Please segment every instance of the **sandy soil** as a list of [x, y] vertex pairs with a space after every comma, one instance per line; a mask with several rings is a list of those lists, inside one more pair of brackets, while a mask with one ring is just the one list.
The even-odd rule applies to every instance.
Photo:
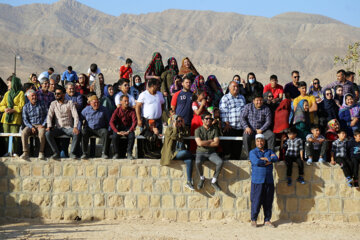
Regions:
[[64, 222], [56, 222], [22, 221], [9, 223], [3, 220], [0, 227], [0, 239], [106, 239], [147, 240], [168, 240], [219, 239], [224, 239], [228, 240], [237, 239], [264, 239], [269, 240], [274, 239], [278, 240], [282, 239], [301, 240], [310, 239], [314, 240], [347, 239], [359, 239], [358, 229], [360, 224], [346, 223], [327, 223], [323, 222], [297, 223], [277, 222], [277, 228], [273, 229], [263, 226], [256, 228], [250, 227], [249, 223], [241, 223], [234, 221], [211, 221], [192, 223], [182, 223], [167, 221], [131, 220], [117, 221], [105, 221], [84, 223]]

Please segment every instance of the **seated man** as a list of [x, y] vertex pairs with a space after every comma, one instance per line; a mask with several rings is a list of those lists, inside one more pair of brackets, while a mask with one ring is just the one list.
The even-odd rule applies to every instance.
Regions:
[[110, 118], [108, 110], [104, 106], [100, 106], [100, 102], [96, 95], [94, 95], [88, 98], [88, 101], [91, 105], [86, 107], [81, 113], [82, 118], [84, 122], [84, 126], [82, 132], [82, 150], [83, 154], [81, 158], [86, 159], [89, 157], [88, 152], [89, 137], [93, 136], [101, 137], [103, 146], [102, 158], [108, 159], [108, 149], [109, 143], [108, 145], [109, 137], [108, 139], [109, 134], [107, 128]]
[[263, 104], [263, 97], [260, 95], [258, 95], [253, 97], [253, 102], [246, 105], [241, 115], [240, 120], [242, 126], [244, 130], [243, 139], [243, 143], [245, 155], [245, 159], [249, 158], [248, 157], [249, 151], [252, 142], [255, 138], [255, 134], [263, 134], [270, 150], [274, 150], [275, 139], [275, 135], [270, 128], [272, 121], [271, 111], [268, 107]]
[[40, 142], [39, 159], [43, 160], [45, 159], [44, 154], [44, 150], [46, 142], [45, 133], [46, 120], [48, 111], [47, 106], [42, 102], [37, 100], [37, 95], [35, 91], [31, 89], [28, 92], [27, 98], [28, 96], [29, 101], [24, 107], [22, 112], [23, 122], [25, 127], [22, 131], [22, 137], [21, 135], [23, 149], [23, 153], [21, 156], [22, 159], [27, 160], [29, 157], [29, 151], [28, 140], [31, 135], [38, 135]]
[[[51, 157], [53, 159], [57, 159], [60, 157], [60, 153], [55, 141], [55, 138], [64, 134], [72, 137], [72, 142], [71, 149], [70, 158], [76, 158], [75, 151], [76, 146], [79, 144], [80, 140], [79, 130], [78, 127], [79, 123], [79, 119], [77, 111], [75, 106], [72, 101], [65, 100], [65, 90], [62, 86], [58, 86], [55, 91], [55, 96], [56, 100], [51, 103], [48, 113], [47, 121], [46, 138], [51, 148], [54, 153]], [[53, 127], [53, 120], [54, 116], [56, 121], [55, 127]]]
[[210, 113], [206, 112], [201, 116], [204, 125], [200, 127], [195, 130], [195, 140], [197, 145], [196, 156], [196, 160], [195, 162], [197, 171], [200, 178], [199, 182], [197, 187], [199, 190], [203, 188], [205, 180], [202, 167], [203, 162], [207, 159], [217, 165], [215, 171], [215, 172], [211, 181], [211, 184], [215, 191], [219, 191], [221, 190], [217, 182], [218, 177], [223, 165], [223, 161], [216, 152], [216, 149], [219, 145], [220, 140], [219, 139], [219, 133], [217, 129], [212, 126], [212, 122], [213, 120]]
[[135, 110], [129, 106], [129, 97], [126, 95], [122, 95], [120, 98], [120, 106], [114, 112], [112, 116], [110, 121], [110, 125], [114, 133], [113, 136], [113, 143], [114, 151], [115, 155], [114, 155], [113, 159], [118, 159], [120, 155], [120, 148], [121, 150], [120, 141], [120, 137], [126, 137], [128, 141], [127, 148], [127, 157], [129, 160], [133, 160], [132, 153], [133, 146], [134, 144], [135, 136], [134, 132], [136, 127], [137, 121]]

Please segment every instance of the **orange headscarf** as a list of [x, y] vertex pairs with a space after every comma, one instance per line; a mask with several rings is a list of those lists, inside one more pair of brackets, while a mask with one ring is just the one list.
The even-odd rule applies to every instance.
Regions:
[[[182, 60], [182, 64], [179, 72], [179, 75], [185, 75], [191, 72], [194, 76], [198, 76], [199, 74], [192, 63], [188, 57], [186, 57]], [[190, 67], [188, 68], [184, 66], [184, 61], [187, 59], [189, 61], [190, 65]]]

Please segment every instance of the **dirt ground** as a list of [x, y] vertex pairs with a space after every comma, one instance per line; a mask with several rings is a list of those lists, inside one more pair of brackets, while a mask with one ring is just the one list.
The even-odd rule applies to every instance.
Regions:
[[97, 239], [155, 240], [173, 240], [224, 239], [228, 240], [237, 239], [264, 239], [269, 240], [274, 239], [278, 240], [282, 239], [301, 240], [309, 239], [314, 240], [347, 239], [360, 239], [358, 231], [360, 224], [350, 223], [314, 222], [302, 223], [276, 222], [277, 228], [272, 229], [267, 227], [261, 226], [257, 228], [252, 228], [249, 223], [241, 223], [233, 220], [196, 222], [197, 223], [185, 223], [173, 222], [166, 220], [161, 221], [137, 220], [109, 221], [104, 221], [83, 223], [79, 222], [54, 222], [24, 221], [13, 221], [10, 223], [6, 220], [1, 220], [0, 231], [0, 239]]

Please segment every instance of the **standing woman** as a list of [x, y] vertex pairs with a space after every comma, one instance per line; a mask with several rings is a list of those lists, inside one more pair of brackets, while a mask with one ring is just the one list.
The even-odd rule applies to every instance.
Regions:
[[215, 107], [219, 107], [219, 105], [220, 101], [224, 94], [220, 84], [219, 83], [215, 75], [212, 75], [208, 76], [207, 80], [205, 83], [205, 84], [208, 88], [210, 91], [211, 105]]
[[194, 78], [200, 74], [198, 72], [188, 57], [186, 57], [182, 60], [182, 64], [179, 73], [182, 77], [185, 75], [191, 74], [190, 75], [192, 76], [187, 76], [193, 81]]
[[264, 88], [262, 84], [256, 80], [256, 77], [254, 73], [253, 72], [249, 72], [247, 76], [247, 82], [245, 86], [245, 96], [247, 103], [251, 103], [252, 101], [252, 97], [255, 96], [259, 96], [263, 94], [263, 90]]
[[158, 52], [153, 53], [153, 54], [151, 62], [149, 63], [145, 72], [144, 78], [146, 84], [148, 80], [152, 79], [156, 79], [160, 85], [161, 75], [164, 71], [164, 66], [162, 61], [162, 57], [160, 53]]
[[[25, 104], [24, 92], [22, 90], [21, 80], [13, 75], [7, 79], [8, 86], [9, 90], [5, 94], [0, 104], [0, 111], [4, 113], [1, 120], [3, 124], [4, 133], [18, 133], [22, 122], [22, 109]], [[19, 138], [14, 138], [13, 152], [19, 155]]]
[[322, 87], [320, 85], [320, 80], [318, 78], [314, 78], [312, 83], [310, 87], [309, 88], [308, 95], [313, 95], [315, 98], [317, 103], [319, 103], [323, 100], [324, 96], [323, 97]]
[[139, 75], [135, 75], [133, 78], [133, 83], [131, 88], [130, 89], [130, 95], [132, 95], [133, 96], [136, 101], [141, 93], [145, 90], [145, 86], [144, 83], [142, 83], [141, 77]]

